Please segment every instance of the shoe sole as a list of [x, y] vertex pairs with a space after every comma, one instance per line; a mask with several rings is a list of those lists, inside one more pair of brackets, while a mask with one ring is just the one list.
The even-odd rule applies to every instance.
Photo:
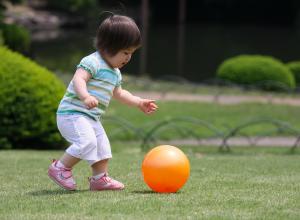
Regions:
[[63, 189], [70, 191], [74, 191], [77, 189], [73, 189], [67, 188], [62, 185], [53, 177], [48, 173], [49, 178], [55, 183]]

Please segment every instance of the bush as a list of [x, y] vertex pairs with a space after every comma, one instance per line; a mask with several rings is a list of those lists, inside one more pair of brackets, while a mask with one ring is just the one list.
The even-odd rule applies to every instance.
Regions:
[[4, 41], [1, 29], [0, 32], [0, 46], [3, 46], [4, 45]]
[[0, 148], [55, 148], [63, 141], [57, 130], [56, 123], [56, 110], [60, 100], [62, 98], [65, 88], [64, 84], [51, 72], [23, 56], [4, 47], [0, 47], [0, 109]]
[[296, 81], [296, 83], [299, 87], [300, 83], [300, 61], [295, 61], [287, 63], [287, 66], [289, 69], [293, 74]]
[[264, 89], [270, 90], [285, 89], [295, 89], [295, 80], [290, 70], [280, 61], [274, 58], [268, 56], [254, 55], [241, 55], [226, 60], [220, 65], [217, 71], [217, 76], [221, 78], [238, 84], [247, 85], [254, 85], [259, 86]]
[[24, 28], [20, 26], [13, 24], [8, 25], [6, 24], [1, 24], [0, 27], [1, 31], [2, 29], [2, 33], [4, 40], [4, 44], [11, 49], [19, 52], [24, 53], [28, 52], [30, 48], [31, 39], [29, 32]]

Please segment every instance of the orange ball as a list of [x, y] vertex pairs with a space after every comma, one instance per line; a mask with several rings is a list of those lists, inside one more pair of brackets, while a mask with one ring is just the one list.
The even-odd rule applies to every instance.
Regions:
[[153, 191], [161, 193], [171, 193], [176, 192], [185, 184], [189, 177], [190, 173], [190, 166], [189, 161], [185, 154], [179, 149], [173, 146], [167, 145], [162, 145], [154, 148], [147, 153], [143, 161], [142, 165], [142, 169], [143, 177], [145, 182]]

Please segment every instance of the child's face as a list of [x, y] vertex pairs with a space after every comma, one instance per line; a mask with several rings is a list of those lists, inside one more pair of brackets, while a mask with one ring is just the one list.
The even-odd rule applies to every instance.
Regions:
[[105, 60], [109, 63], [108, 64], [114, 68], [121, 68], [129, 62], [133, 53], [134, 53], [137, 48], [133, 47], [129, 47], [131, 48], [124, 49], [119, 51], [118, 53], [113, 56], [105, 56]]

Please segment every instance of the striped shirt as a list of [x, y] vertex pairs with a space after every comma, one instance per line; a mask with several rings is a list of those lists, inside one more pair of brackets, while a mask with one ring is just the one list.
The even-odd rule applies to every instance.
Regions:
[[95, 120], [99, 120], [104, 113], [109, 104], [112, 97], [114, 88], [121, 86], [122, 78], [119, 68], [111, 68], [105, 61], [97, 51], [83, 58], [77, 66], [77, 69], [82, 68], [92, 75], [87, 84], [87, 89], [89, 94], [97, 98], [99, 103], [97, 107], [90, 109], [87, 108], [84, 104], [79, 98], [74, 89], [73, 81], [71, 81], [64, 96], [61, 101], [57, 110], [57, 114], [61, 115], [68, 114], [83, 114], [88, 116]]

